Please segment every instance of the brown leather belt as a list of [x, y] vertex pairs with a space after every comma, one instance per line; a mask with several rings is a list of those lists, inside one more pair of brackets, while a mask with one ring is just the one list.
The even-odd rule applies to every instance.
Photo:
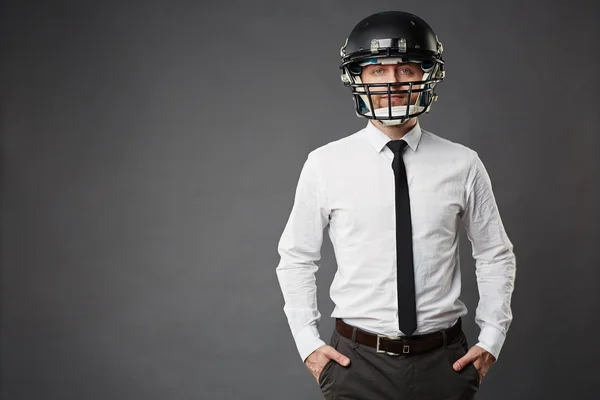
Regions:
[[460, 317], [454, 326], [445, 330], [421, 335], [414, 335], [410, 338], [404, 337], [390, 337], [383, 335], [379, 335], [368, 332], [347, 324], [341, 318], [336, 318], [336, 323], [335, 327], [339, 334], [344, 337], [351, 340], [355, 340], [356, 343], [368, 346], [376, 349], [378, 353], [384, 353], [390, 355], [409, 355], [422, 354], [444, 345], [444, 335], [447, 345], [460, 339], [462, 332]]

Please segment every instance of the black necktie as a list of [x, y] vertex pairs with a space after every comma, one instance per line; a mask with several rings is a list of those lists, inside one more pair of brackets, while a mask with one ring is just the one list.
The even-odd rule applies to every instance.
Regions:
[[392, 164], [395, 180], [396, 237], [397, 269], [398, 310], [399, 322], [399, 329], [407, 336], [411, 336], [416, 329], [416, 310], [413, 261], [412, 230], [409, 193], [405, 167], [402, 156], [403, 151], [408, 143], [403, 140], [392, 140], [386, 144], [394, 152], [394, 158]]

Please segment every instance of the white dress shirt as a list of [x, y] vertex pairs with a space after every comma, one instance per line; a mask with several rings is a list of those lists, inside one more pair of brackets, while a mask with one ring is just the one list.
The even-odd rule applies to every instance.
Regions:
[[[321, 315], [317, 308], [315, 273], [320, 265], [320, 255], [324, 229], [328, 230], [338, 267], [330, 288], [330, 295], [335, 307], [331, 316], [368, 331], [386, 335], [403, 335], [398, 326], [395, 206], [395, 181], [391, 164], [395, 154], [385, 145], [391, 139], [370, 122], [364, 129], [311, 151], [301, 171], [290, 216], [278, 244], [278, 252], [281, 258], [276, 270], [285, 302], [284, 310], [299, 353], [303, 361], [316, 349], [326, 343], [320, 338], [318, 327]], [[412, 222], [417, 320], [415, 335], [447, 329], [468, 312], [460, 298], [461, 276], [459, 253], [459, 217], [463, 222], [473, 250], [480, 301], [476, 310], [475, 321], [481, 329], [477, 344], [498, 358], [512, 319], [510, 303], [515, 279], [516, 261], [512, 245], [503, 226], [487, 172], [477, 153], [463, 145], [449, 141], [423, 129], [418, 122], [403, 138], [408, 144], [403, 153], [409, 189]]]

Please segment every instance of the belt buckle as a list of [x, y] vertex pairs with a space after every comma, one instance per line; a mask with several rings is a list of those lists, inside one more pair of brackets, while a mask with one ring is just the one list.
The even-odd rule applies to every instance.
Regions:
[[[379, 353], [384, 353], [388, 355], [395, 356], [400, 356], [401, 354], [399, 353], [390, 352], [382, 350], [379, 349], [380, 343], [380, 338], [387, 338], [393, 340], [401, 340], [405, 338], [401, 336], [395, 336], [381, 335], [377, 334], [377, 343], [376, 352]], [[406, 344], [404, 346], [403, 344], [402, 354], [408, 354], [410, 353], [410, 345]]]

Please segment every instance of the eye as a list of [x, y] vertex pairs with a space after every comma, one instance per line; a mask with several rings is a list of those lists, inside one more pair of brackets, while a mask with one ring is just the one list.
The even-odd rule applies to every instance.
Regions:
[[373, 70], [373, 74], [376, 75], [380, 75], [384, 73], [384, 70], [381, 68], [377, 68]]

